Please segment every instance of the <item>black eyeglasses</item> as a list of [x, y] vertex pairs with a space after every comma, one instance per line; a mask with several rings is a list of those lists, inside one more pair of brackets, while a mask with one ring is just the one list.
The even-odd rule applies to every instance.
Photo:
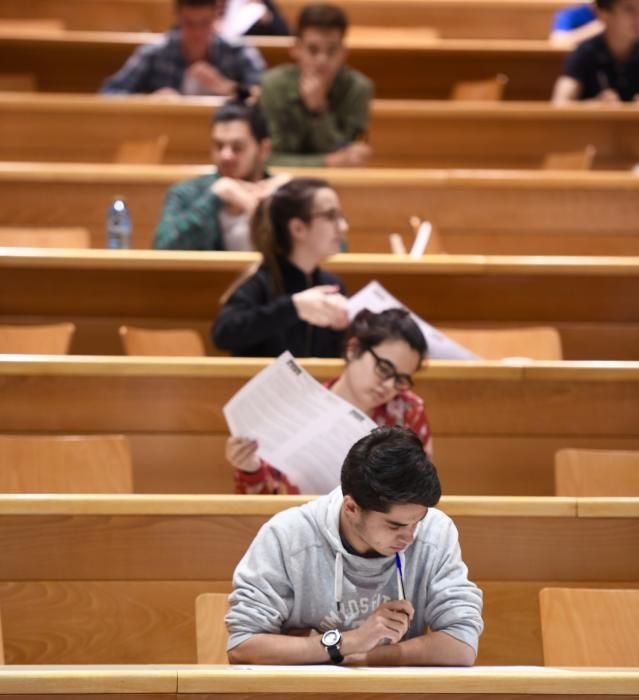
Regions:
[[323, 218], [332, 223], [337, 225], [340, 221], [344, 221], [346, 220], [342, 211], [338, 209], [328, 209], [328, 210], [312, 213], [311, 212], [310, 218]]
[[369, 348], [368, 350], [375, 360], [375, 371], [378, 377], [384, 380], [394, 378], [394, 387], [399, 391], [411, 389], [414, 385], [411, 375], [398, 373], [395, 366], [392, 362], [377, 355], [375, 351]]

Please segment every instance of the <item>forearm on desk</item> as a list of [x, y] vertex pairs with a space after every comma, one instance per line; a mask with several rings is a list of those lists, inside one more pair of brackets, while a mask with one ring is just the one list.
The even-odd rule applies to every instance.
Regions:
[[472, 666], [477, 656], [471, 646], [454, 638], [445, 632], [437, 631], [395, 644], [380, 646], [373, 649], [366, 654], [358, 655], [351, 659], [347, 658], [345, 662], [367, 666]]

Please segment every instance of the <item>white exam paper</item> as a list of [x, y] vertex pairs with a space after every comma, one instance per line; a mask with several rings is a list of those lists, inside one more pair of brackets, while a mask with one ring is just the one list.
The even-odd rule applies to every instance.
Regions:
[[222, 37], [228, 41], [234, 41], [241, 37], [257, 22], [266, 14], [267, 10], [266, 6], [262, 3], [249, 0], [228, 0], [226, 6], [221, 28], [219, 32]]
[[375, 313], [379, 313], [390, 308], [402, 308], [408, 310], [411, 316], [422, 332], [428, 344], [428, 358], [433, 359], [478, 360], [478, 356], [466, 348], [452, 340], [419, 317], [393, 296], [377, 281], [372, 281], [359, 291], [348, 299], [347, 309], [350, 320], [362, 309], [367, 309]]
[[224, 407], [223, 411], [232, 435], [256, 439], [258, 443], [258, 455], [281, 471], [306, 494], [324, 494], [332, 490], [339, 484], [341, 467], [347, 452], [354, 443], [377, 426], [369, 417], [324, 387], [299, 366], [290, 352], [285, 352], [270, 365], [256, 375], [236, 393]]

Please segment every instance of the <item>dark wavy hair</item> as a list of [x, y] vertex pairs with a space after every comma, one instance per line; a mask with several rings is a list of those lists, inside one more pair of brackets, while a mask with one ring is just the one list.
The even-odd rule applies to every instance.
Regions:
[[441, 487], [436, 468], [424, 450], [422, 442], [413, 431], [397, 426], [384, 426], [374, 430], [353, 445], [346, 456], [341, 473], [341, 487], [344, 495], [350, 495], [363, 510], [387, 513], [394, 505], [415, 504], [427, 507], [435, 506], [441, 498]]
[[345, 332], [343, 357], [345, 357], [349, 342], [356, 339], [357, 343], [356, 355], [358, 356], [387, 340], [401, 340], [407, 343], [422, 359], [427, 355], [428, 349], [427, 342], [423, 334], [407, 310], [400, 308], [392, 308], [381, 312], [375, 313], [367, 309], [361, 310], [353, 319]]
[[269, 137], [268, 122], [258, 103], [250, 104], [245, 101], [245, 96], [240, 92], [237, 97], [226, 102], [212, 114], [211, 123], [214, 125], [220, 123], [234, 121], [241, 121], [247, 124], [254, 138], [258, 143]]

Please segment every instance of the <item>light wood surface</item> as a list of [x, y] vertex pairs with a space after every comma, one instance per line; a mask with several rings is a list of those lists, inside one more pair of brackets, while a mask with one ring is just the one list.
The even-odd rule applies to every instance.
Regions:
[[594, 161], [596, 154], [596, 150], [593, 145], [589, 145], [584, 148], [574, 151], [566, 151], [550, 153], [545, 156], [542, 167], [547, 170], [590, 170], [593, 166]]
[[0, 493], [129, 493], [133, 492], [131, 454], [127, 439], [122, 436], [75, 436], [71, 437], [12, 435], [0, 435]]
[[66, 354], [69, 349], [75, 329], [74, 323], [56, 323], [54, 324], [28, 325], [0, 325], [0, 354], [47, 354], [51, 355]]
[[[543, 39], [547, 37], [554, 13], [564, 6], [559, 0], [416, 0], [345, 0], [340, 4], [348, 14], [350, 22], [356, 26], [409, 27], [423, 26], [435, 28], [443, 38], [504, 38]], [[5, 17], [27, 18], [32, 16], [61, 18], [68, 29], [135, 32], [164, 31], [173, 21], [171, 0], [118, 0], [117, 5], [107, 0], [31, 0], [28, 6], [19, 0], [0, 0], [0, 14]], [[292, 27], [304, 0], [279, 0], [278, 5]]]
[[[633, 360], [639, 358], [639, 260], [634, 258], [554, 258], [487, 256], [428, 256], [418, 259], [393, 255], [344, 254], [329, 260], [326, 267], [343, 278], [351, 295], [374, 278], [410, 308], [435, 326], [454, 328], [500, 328], [551, 325], [559, 329], [565, 359]], [[117, 330], [121, 324], [165, 328], [192, 328], [207, 337], [224, 289], [257, 258], [254, 253], [223, 253], [144, 251], [59, 251], [52, 249], [38, 253], [7, 249], [0, 259], [0, 319], [1, 323], [71, 321], [78, 327], [72, 351], [76, 354], [121, 354]]]
[[[350, 252], [390, 252], [388, 233], [394, 231], [402, 233], [407, 244], [413, 234], [408, 222], [411, 214], [432, 222], [445, 252], [452, 254], [568, 255], [639, 255], [639, 179], [629, 173], [546, 173], [539, 171], [470, 171], [363, 169], [294, 169], [289, 172], [326, 177], [335, 186], [349, 223], [348, 244]], [[0, 226], [41, 227], [86, 226], [91, 234], [91, 248], [105, 248], [105, 211], [116, 194], [125, 197], [134, 217], [133, 248], [150, 248], [167, 189], [174, 183], [210, 172], [210, 166], [122, 166], [107, 164], [0, 162]]]
[[[195, 660], [194, 600], [201, 592], [226, 592], [233, 567], [262, 523], [274, 513], [305, 498], [260, 497], [220, 497], [61, 496], [44, 498], [0, 499], [0, 543], [3, 553], [0, 593], [3, 603], [8, 663], [189, 663]], [[632, 517], [577, 518], [579, 499], [483, 499], [445, 497], [441, 508], [453, 516], [460, 533], [461, 548], [471, 576], [486, 591], [486, 629], [480, 648], [480, 663], [542, 663], [537, 596], [542, 586], [637, 587], [639, 561], [627, 554], [639, 545], [639, 511]], [[615, 513], [616, 500], [607, 500], [608, 513]]]
[[639, 590], [600, 590], [557, 588], [545, 588], [540, 593], [541, 624], [544, 658], [545, 665], [558, 666], [639, 667], [639, 646], [636, 642], [639, 635]]
[[[549, 151], [576, 150], [591, 144], [597, 149], [597, 169], [630, 169], [639, 159], [639, 141], [636, 136], [639, 112], [633, 105], [582, 104], [560, 107], [534, 102], [478, 103], [417, 100], [377, 100], [373, 103], [369, 139], [374, 153], [371, 165], [376, 167], [517, 168], [538, 168]], [[146, 139], [166, 133], [170, 138], [165, 162], [187, 164], [210, 163], [210, 112], [221, 101], [216, 98], [183, 98], [178, 101], [146, 96], [119, 98], [104, 96], [6, 93], [0, 105], [0, 159], [14, 161], [111, 162], [117, 145], [124, 139]]]
[[475, 696], [487, 699], [518, 700], [527, 695], [545, 700], [556, 700], [559, 696], [591, 695], [603, 700], [636, 693], [639, 673], [628, 669], [545, 669], [538, 667], [523, 669], [496, 668], [473, 669], [433, 668], [405, 668], [400, 675], [396, 669], [350, 669], [321, 667], [275, 668], [216, 666], [168, 666], [161, 669], [134, 666], [114, 666], [110, 668], [88, 667], [85, 674], [78, 666], [14, 666], [0, 674], [0, 691], [9, 697], [27, 696], [37, 690], [73, 698], [88, 697], [100, 693], [104, 696], [126, 698], [127, 694], [144, 693], [152, 700], [185, 698], [191, 695], [219, 698], [244, 698], [259, 695], [269, 699], [302, 696], [315, 700], [357, 695], [375, 700], [383, 698], [414, 698], [426, 685], [432, 695], [444, 694], [452, 700], [460, 700]]
[[205, 356], [206, 352], [202, 339], [198, 333], [190, 329], [170, 329], [164, 330], [137, 328], [129, 326], [122, 326], [119, 330], [126, 355], [163, 356]]
[[639, 451], [588, 450], [564, 449], [557, 452], [555, 456], [555, 493], [559, 496], [597, 497], [622, 496], [639, 497]]
[[80, 227], [66, 228], [46, 228], [6, 227], [2, 226], [0, 230], [0, 247], [49, 247], [72, 248], [90, 248], [90, 234], [88, 229]]
[[168, 143], [168, 137], [165, 133], [156, 138], [136, 141], [128, 140], [123, 141], [116, 149], [114, 160], [115, 163], [126, 164], [158, 165], [163, 162]]
[[454, 83], [451, 91], [450, 98], [454, 100], [471, 101], [493, 101], [503, 99], [505, 90], [508, 82], [508, 77], [502, 73], [494, 77], [481, 80], [461, 81]]
[[477, 330], [465, 330], [441, 328], [440, 330], [455, 341], [466, 347], [483, 359], [522, 358], [556, 361], [562, 359], [561, 338], [556, 328], [548, 327], [533, 327], [502, 330], [497, 329]]
[[224, 664], [228, 663], [226, 648], [228, 640], [228, 632], [224, 622], [224, 617], [228, 609], [228, 595], [221, 593], [206, 593], [198, 596], [196, 600], [196, 623], [197, 657], [198, 663], [205, 664]]
[[[507, 98], [515, 100], [549, 100], [554, 82], [567, 52], [545, 40], [487, 39], [425, 39], [417, 32], [409, 30], [398, 43], [396, 33], [391, 31], [386, 39], [380, 37], [379, 29], [372, 27], [369, 33], [362, 27], [347, 38], [349, 64], [374, 80], [376, 96], [387, 99], [447, 99], [455, 82], [462, 80], [483, 80], [504, 72], [509, 78]], [[91, 31], [52, 31], [48, 34], [38, 30], [16, 33], [0, 29], [0, 61], [5, 65], [19, 65], [22, 71], [35, 74], [40, 91], [96, 93], [105, 78], [118, 70], [138, 46], [159, 40], [159, 34]], [[251, 37], [246, 40], [259, 49], [269, 67], [289, 62], [292, 37]]]
[[[135, 488], [138, 493], [231, 493], [234, 489], [231, 470], [224, 458], [224, 445], [228, 432], [221, 408], [248, 379], [266, 365], [267, 360], [246, 360], [227, 358], [67, 358], [0, 359], [0, 423], [7, 432], [19, 434], [75, 434], [118, 433], [128, 436], [133, 454]], [[581, 364], [551, 363], [539, 366], [510, 366], [497, 363], [458, 363], [432, 362], [416, 375], [416, 393], [423, 397], [434, 435], [435, 460], [441, 475], [445, 493], [475, 495], [552, 495], [554, 491], [554, 451], [564, 447], [639, 450], [636, 417], [639, 413], [639, 367], [637, 363]], [[301, 361], [319, 381], [338, 376], [342, 367], [341, 361]]]

